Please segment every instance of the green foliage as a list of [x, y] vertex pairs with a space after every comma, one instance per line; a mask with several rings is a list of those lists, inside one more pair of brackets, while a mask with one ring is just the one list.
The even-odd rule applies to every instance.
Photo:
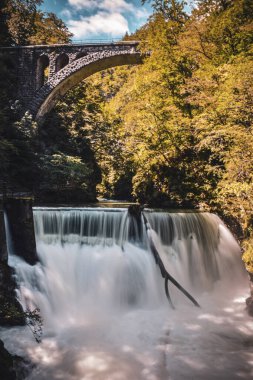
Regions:
[[[73, 189], [77, 187], [78, 188], [86, 189], [89, 176], [91, 174], [89, 169], [85, 163], [78, 157], [69, 156], [62, 153], [50, 155], [45, 155], [41, 157], [41, 170], [45, 171], [46, 177], [44, 184], [48, 188], [59, 190], [66, 187]], [[44, 186], [42, 181], [41, 181], [40, 187]]]
[[[41, 170], [45, 172], [40, 182], [40, 188], [46, 189], [65, 187], [79, 189], [84, 192], [93, 193], [92, 199], [95, 199], [95, 187], [100, 179], [100, 172], [95, 159], [93, 150], [96, 138], [92, 139], [91, 134], [92, 129], [99, 131], [100, 119], [99, 112], [100, 106], [98, 102], [100, 98], [97, 92], [93, 91], [88, 95], [87, 84], [81, 84], [68, 93], [64, 99], [62, 99], [48, 117], [43, 126], [39, 129], [38, 136], [38, 142], [40, 151], [41, 163]], [[55, 163], [58, 159], [58, 165]]]
[[2, 181], [12, 188], [31, 189], [35, 186], [39, 177], [38, 166], [38, 158], [36, 152], [35, 153], [34, 139], [36, 135], [36, 125], [32, 120], [30, 115], [26, 114], [20, 121], [17, 121], [10, 125], [6, 124], [6, 129], [3, 134], [5, 138], [2, 139], [0, 145], [0, 155], [3, 159], [0, 165], [2, 169], [1, 176]]
[[17, 114], [19, 106], [17, 102], [13, 103], [11, 100], [15, 89], [15, 74], [12, 63], [8, 55], [4, 54], [0, 58], [0, 83], [2, 90], [0, 96], [0, 181], [1, 185], [5, 184], [9, 187], [28, 189], [33, 187], [33, 182], [36, 182], [36, 164], [37, 160], [33, 141], [36, 134], [36, 127], [28, 113], [19, 121]]

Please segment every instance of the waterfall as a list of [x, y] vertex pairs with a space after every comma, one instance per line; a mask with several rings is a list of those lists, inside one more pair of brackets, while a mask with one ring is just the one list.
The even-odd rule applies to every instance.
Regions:
[[10, 230], [8, 218], [6, 212], [4, 212], [4, 222], [6, 238], [6, 243], [8, 255], [8, 262], [9, 262], [11, 257], [13, 257], [14, 253], [13, 243], [12, 242]]
[[[165, 303], [162, 279], [148, 246], [144, 224], [128, 214], [127, 209], [108, 209], [34, 208], [34, 215], [36, 239], [40, 263], [32, 268], [24, 263], [18, 265], [17, 272], [20, 283], [20, 300], [24, 306], [40, 307], [45, 320], [55, 328], [62, 318], [62, 324], [75, 323], [89, 310], [102, 308], [106, 310], [139, 307], [155, 308]], [[171, 213], [146, 211], [145, 214], [151, 226], [154, 240], [166, 268], [181, 283], [197, 295], [210, 289], [221, 277], [231, 276], [238, 263], [239, 247], [217, 216], [207, 213]], [[228, 257], [224, 251], [224, 245], [230, 252]], [[173, 289], [174, 296], [183, 301]]]
[[92, 246], [97, 245], [108, 246], [116, 244], [121, 246], [124, 242], [129, 241], [139, 244], [145, 244], [143, 236], [144, 234], [143, 226], [138, 226], [134, 218], [128, 217], [126, 209], [122, 209], [104, 208], [106, 209], [92, 208], [73, 209], [67, 208], [55, 208], [47, 209], [35, 208], [34, 212], [35, 230], [37, 242], [42, 241], [49, 244], [56, 243], [76, 243], [90, 245]]
[[[235, 286], [240, 283], [245, 284], [240, 257], [240, 248], [231, 234], [217, 216], [209, 213], [182, 212], [176, 213], [145, 210], [144, 214], [151, 228], [152, 239], [168, 272], [176, 278], [201, 304], [202, 308], [198, 310], [175, 288], [169, 287], [176, 311], [170, 308], [165, 295], [163, 279], [153, 257], [143, 220], [129, 216], [127, 210], [122, 208], [64, 208], [34, 208], [34, 220], [39, 263], [32, 266], [13, 256], [11, 261], [15, 267], [19, 285], [18, 296], [24, 308], [39, 307], [43, 320], [44, 337], [41, 345], [37, 347], [22, 335], [21, 341], [29, 356], [39, 367], [33, 371], [29, 380], [41, 380], [61, 378], [65, 380], [96, 379], [167, 380], [170, 372], [166, 368], [168, 358], [165, 353], [174, 330], [181, 345], [181, 351], [188, 358], [190, 354], [187, 350], [185, 340], [190, 339], [195, 342], [197, 331], [202, 341], [214, 326], [220, 335], [226, 329], [230, 319], [224, 317], [225, 312], [237, 319], [238, 312], [227, 306], [226, 301], [236, 296]], [[191, 366], [194, 379], [208, 378], [203, 370], [208, 366], [198, 364]], [[172, 365], [176, 380], [188, 379], [177, 374], [185, 365], [178, 365], [175, 369]], [[204, 362], [217, 360], [216, 354], [207, 353]], [[216, 317], [223, 310], [222, 317]]]
[[[198, 289], [200, 288], [204, 290], [213, 285], [213, 283], [219, 279], [221, 274], [225, 276], [224, 269], [224, 265], [226, 266], [227, 262], [221, 249], [221, 231], [223, 226], [220, 219], [215, 215], [208, 213], [177, 213], [155, 212], [148, 212], [146, 216], [153, 231], [152, 235], [155, 242], [162, 257], [163, 262], [169, 271], [173, 273], [179, 280], [183, 278], [188, 287], [192, 288], [195, 284]], [[229, 245], [233, 253], [231, 256], [236, 260], [238, 246], [233, 240], [232, 236], [227, 240], [225, 244]]]

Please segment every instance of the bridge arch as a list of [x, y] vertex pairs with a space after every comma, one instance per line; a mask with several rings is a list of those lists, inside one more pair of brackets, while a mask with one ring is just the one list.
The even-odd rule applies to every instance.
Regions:
[[40, 89], [48, 79], [48, 75], [47, 70], [49, 70], [49, 62], [50, 64], [49, 58], [47, 54], [43, 54], [39, 56], [36, 63], [36, 89]]
[[69, 64], [69, 57], [66, 53], [62, 53], [58, 55], [56, 59], [55, 66], [55, 72], [58, 72], [59, 71]]
[[139, 64], [142, 62], [141, 54], [135, 49], [121, 50], [105, 50], [85, 55], [69, 63], [49, 78], [51, 79], [36, 91], [35, 95], [28, 108], [40, 125], [43, 121], [46, 115], [54, 106], [59, 99], [66, 94], [66, 92], [89, 76], [95, 73], [115, 66]]
[[81, 58], [87, 56], [88, 53], [85, 51], [84, 52], [80, 52], [76, 54], [75, 59], [76, 60]]

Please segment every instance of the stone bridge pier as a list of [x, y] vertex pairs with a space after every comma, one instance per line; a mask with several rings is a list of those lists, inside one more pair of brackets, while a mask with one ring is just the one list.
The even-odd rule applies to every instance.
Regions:
[[138, 42], [130, 41], [125, 42], [96, 44], [75, 44], [16, 47], [0, 48], [0, 54], [7, 54], [13, 61], [16, 69], [17, 85], [17, 98], [20, 102], [23, 114], [28, 110], [38, 122], [43, 122], [44, 117], [53, 107], [58, 100], [71, 88], [87, 77], [99, 71], [116, 66], [125, 65], [140, 64], [142, 60], [141, 54], [138, 50]]

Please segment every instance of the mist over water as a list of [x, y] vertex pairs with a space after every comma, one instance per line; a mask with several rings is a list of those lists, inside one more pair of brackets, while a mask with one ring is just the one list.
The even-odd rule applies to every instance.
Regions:
[[11, 264], [15, 267], [20, 288], [18, 296], [24, 308], [40, 307], [44, 323], [44, 336], [41, 344], [37, 345], [27, 330], [22, 328], [1, 331], [1, 335], [10, 351], [29, 357], [36, 365], [30, 374], [29, 380], [59, 379], [68, 380], [132, 380], [235, 379], [250, 379], [252, 374], [253, 356], [253, 323], [244, 310], [244, 299], [247, 295], [247, 278], [242, 267], [239, 246], [217, 216], [207, 213], [171, 213], [146, 211], [145, 215], [151, 227], [151, 235], [166, 268], [201, 304], [201, 309], [196, 308], [170, 283], [169, 288], [176, 311], [170, 308], [164, 292], [164, 281], [150, 251], [144, 224], [127, 215], [127, 211], [123, 209], [34, 209], [37, 247], [40, 263], [32, 267], [16, 257], [11, 256]]

